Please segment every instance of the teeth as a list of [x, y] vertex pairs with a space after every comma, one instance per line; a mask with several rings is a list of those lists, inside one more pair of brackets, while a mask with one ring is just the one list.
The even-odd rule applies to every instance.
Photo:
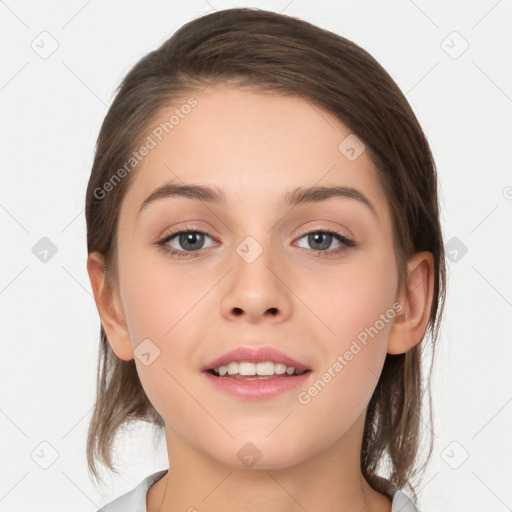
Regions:
[[287, 368], [285, 364], [277, 363], [279, 364], [274, 364], [274, 370], [276, 374], [282, 374], [286, 373], [286, 370]]
[[229, 375], [238, 374], [238, 363], [236, 362], [232, 362], [227, 365], [227, 371]]
[[266, 376], [274, 375], [276, 372], [275, 373], [274, 363], [270, 362], [260, 362], [255, 365], [255, 372], [257, 375]]
[[219, 374], [220, 376], [231, 375], [252, 376], [256, 375], [261, 376], [270, 376], [275, 374], [280, 375], [286, 374], [291, 375], [295, 374], [298, 375], [302, 374], [305, 370], [296, 370], [295, 367], [287, 366], [281, 363], [276, 363], [269, 361], [256, 363], [241, 361], [243, 362], [230, 362], [229, 364], [214, 368], [215, 373]]
[[238, 363], [238, 374], [241, 375], [256, 375], [256, 365], [253, 363], [245, 362], [242, 362]]

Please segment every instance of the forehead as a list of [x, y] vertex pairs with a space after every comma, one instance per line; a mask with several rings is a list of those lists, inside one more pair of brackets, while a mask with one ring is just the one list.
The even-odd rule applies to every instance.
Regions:
[[[144, 135], [149, 138], [151, 148], [138, 164], [123, 204], [131, 216], [135, 216], [141, 204], [153, 190], [165, 183], [188, 183], [213, 185], [223, 191], [229, 205], [245, 202], [248, 197], [259, 200], [261, 205], [280, 200], [284, 193], [297, 187], [342, 185], [360, 190], [383, 215], [386, 208], [386, 202], [367, 152], [363, 150], [348, 128], [330, 113], [299, 97], [256, 92], [247, 88], [223, 85], [209, 88], [200, 93], [191, 92], [173, 105], [159, 111]], [[357, 153], [345, 153], [352, 146]]]

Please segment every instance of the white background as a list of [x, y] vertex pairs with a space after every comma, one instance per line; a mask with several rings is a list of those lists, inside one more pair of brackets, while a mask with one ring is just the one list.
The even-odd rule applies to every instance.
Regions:
[[[30, 1], [0, 0], [1, 65], [0, 70], [0, 227], [1, 231], [0, 290], [1, 339], [0, 372], [0, 511], [54, 511], [95, 512], [101, 505], [128, 490], [153, 471], [168, 467], [163, 443], [155, 453], [149, 429], [143, 436], [138, 428], [128, 430], [119, 457], [122, 473], [97, 489], [89, 479], [85, 460], [85, 437], [95, 390], [97, 349], [100, 324], [86, 272], [84, 198], [99, 127], [121, 79], [140, 57], [159, 46], [182, 24], [210, 11], [239, 6], [252, 6], [296, 16], [351, 39], [372, 54], [385, 67], [407, 96], [430, 142], [439, 171], [443, 229], [446, 242], [455, 237], [468, 248], [466, 254], [450, 262], [446, 316], [441, 335], [434, 379], [435, 446], [431, 464], [418, 490], [423, 512], [497, 512], [512, 510], [512, 447], [509, 439], [512, 426], [511, 337], [512, 303], [512, 127], [512, 1], [409, 1], [272, 1], [250, 2], [190, 1]], [[58, 252], [44, 264], [31, 250], [42, 237], [50, 238]], [[31, 47], [52, 45], [46, 30], [59, 48], [44, 60]], [[470, 46], [460, 56], [465, 39]]]

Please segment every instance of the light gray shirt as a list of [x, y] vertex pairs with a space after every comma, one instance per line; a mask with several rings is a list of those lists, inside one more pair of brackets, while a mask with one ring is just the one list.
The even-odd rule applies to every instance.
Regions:
[[[147, 493], [150, 487], [166, 474], [168, 470], [162, 470], [151, 475], [146, 478], [134, 489], [102, 507], [98, 512], [147, 512], [146, 505], [146, 501]], [[414, 504], [406, 494], [389, 484], [387, 494], [392, 500], [392, 512], [419, 512]]]

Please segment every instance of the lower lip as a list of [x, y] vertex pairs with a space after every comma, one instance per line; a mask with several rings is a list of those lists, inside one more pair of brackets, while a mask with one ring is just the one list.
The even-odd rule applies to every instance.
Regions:
[[252, 379], [239, 379], [226, 376], [222, 377], [217, 377], [206, 371], [203, 373], [211, 384], [217, 389], [221, 391], [240, 398], [249, 399], [262, 399], [271, 398], [296, 388], [302, 384], [310, 377], [311, 371], [307, 371], [299, 375], [288, 376], [284, 377], [279, 376], [270, 378]]

